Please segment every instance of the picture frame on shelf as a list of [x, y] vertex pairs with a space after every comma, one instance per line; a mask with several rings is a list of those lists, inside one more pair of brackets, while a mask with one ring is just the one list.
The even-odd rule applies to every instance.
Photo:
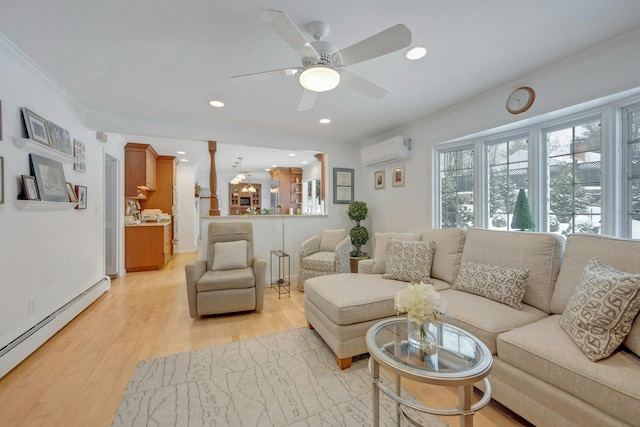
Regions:
[[73, 156], [73, 147], [71, 143], [69, 132], [54, 123], [50, 121], [48, 123], [49, 133], [51, 140], [52, 145], [54, 149], [70, 156]]
[[77, 203], [76, 209], [87, 209], [87, 188], [86, 186], [82, 186], [76, 185], [75, 188], [75, 192], [77, 196], [78, 200], [78, 205]]
[[334, 204], [348, 204], [354, 202], [354, 169], [338, 168], [333, 168], [333, 200]]
[[85, 144], [77, 139], [74, 139], [74, 150], [73, 154], [74, 158], [79, 159], [84, 161], [82, 162], [74, 162], [74, 170], [81, 172], [86, 172], [86, 166], [84, 162], [85, 158]]
[[78, 198], [74, 187], [71, 182], [66, 182], [66, 187], [69, 200], [69, 202], [74, 203], [78, 203]]
[[405, 185], [405, 166], [400, 166], [402, 167], [396, 167], [392, 169], [392, 186], [395, 187], [401, 187]]
[[21, 175], [23, 191], [24, 199], [27, 200], [40, 200], [37, 187], [36, 178], [33, 176], [25, 175]]
[[41, 156], [34, 154], [29, 154], [30, 158], [31, 174], [35, 176], [40, 200], [46, 201], [63, 202], [69, 202], [66, 187], [66, 183], [63, 166], [60, 162]]
[[377, 190], [384, 189], [385, 187], [385, 173], [384, 169], [379, 171], [375, 171], [374, 174], [374, 188]]
[[26, 108], [22, 108], [23, 116], [29, 139], [51, 148], [53, 148], [50, 137], [48, 124], [47, 120]]

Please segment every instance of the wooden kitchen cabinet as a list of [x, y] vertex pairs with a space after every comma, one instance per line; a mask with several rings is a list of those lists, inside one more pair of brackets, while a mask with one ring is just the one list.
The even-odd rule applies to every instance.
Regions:
[[229, 184], [229, 215], [243, 215], [246, 210], [250, 208], [255, 210], [256, 214], [261, 214], [261, 184], [250, 184], [257, 190], [255, 193], [247, 192], [242, 192], [242, 189], [248, 185], [246, 184]]
[[161, 269], [169, 260], [172, 254], [172, 242], [171, 237], [172, 227], [172, 223], [159, 223], [151, 225], [147, 224], [139, 225], [131, 225], [125, 227], [125, 269], [130, 272]]
[[302, 168], [288, 168], [278, 167], [271, 169], [271, 178], [278, 181], [279, 204], [282, 205], [282, 210], [278, 213], [286, 215], [291, 207], [294, 213], [302, 206]]
[[138, 197], [138, 186], [145, 186], [151, 191], [155, 191], [156, 187], [156, 160], [158, 156], [157, 152], [150, 145], [130, 142], [124, 146], [125, 154], [125, 197], [134, 198]]

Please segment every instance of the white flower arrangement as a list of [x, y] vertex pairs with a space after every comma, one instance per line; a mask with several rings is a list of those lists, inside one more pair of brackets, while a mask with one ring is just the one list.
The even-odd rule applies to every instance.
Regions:
[[394, 307], [398, 313], [406, 313], [408, 320], [422, 325], [426, 322], [438, 323], [444, 313], [446, 305], [446, 300], [433, 287], [430, 283], [425, 283], [421, 281], [420, 283], [413, 282], [404, 290], [398, 291], [394, 298]]

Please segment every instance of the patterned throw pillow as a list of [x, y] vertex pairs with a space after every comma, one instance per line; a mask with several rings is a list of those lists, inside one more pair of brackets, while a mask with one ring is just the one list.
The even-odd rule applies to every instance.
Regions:
[[434, 241], [409, 241], [392, 239], [388, 239], [387, 244], [387, 251], [386, 272], [382, 277], [386, 279], [390, 279], [404, 281], [420, 281], [429, 282], [431, 267], [436, 245]]
[[590, 360], [597, 361], [610, 355], [623, 341], [631, 329], [634, 319], [640, 310], [640, 300], [638, 296], [640, 288], [640, 274], [632, 274], [619, 271], [608, 265], [598, 258], [594, 258], [587, 263], [583, 272], [581, 282], [569, 300], [567, 307], [563, 313], [560, 322], [561, 327], [566, 331], [574, 342]]
[[453, 289], [459, 290], [481, 296], [497, 302], [505, 304], [520, 310], [522, 306], [521, 302], [525, 294], [526, 282], [530, 271], [526, 269], [487, 264], [466, 260], [462, 260], [457, 277], [453, 285]]

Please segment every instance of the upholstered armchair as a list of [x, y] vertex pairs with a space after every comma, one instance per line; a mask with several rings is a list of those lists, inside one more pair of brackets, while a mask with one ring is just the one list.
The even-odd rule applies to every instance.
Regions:
[[304, 290], [304, 283], [307, 279], [315, 277], [333, 274], [350, 272], [350, 262], [351, 240], [344, 229], [338, 229], [336, 230], [324, 230], [323, 234], [314, 236], [302, 242], [299, 254], [299, 269], [297, 290]]
[[190, 315], [193, 318], [204, 315], [254, 310], [259, 312], [263, 309], [266, 260], [254, 258], [252, 226], [252, 222], [213, 222], [209, 224], [207, 235], [207, 260], [197, 260], [185, 266], [187, 295]]

